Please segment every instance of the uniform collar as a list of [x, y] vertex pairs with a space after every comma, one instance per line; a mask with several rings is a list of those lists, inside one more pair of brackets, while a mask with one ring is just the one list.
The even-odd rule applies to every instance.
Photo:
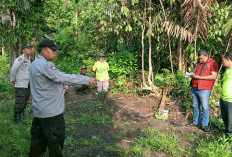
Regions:
[[38, 54], [38, 58], [43, 60], [47, 61], [43, 56], [39, 55]]
[[29, 58], [24, 54], [22, 54], [23, 57], [27, 59]]

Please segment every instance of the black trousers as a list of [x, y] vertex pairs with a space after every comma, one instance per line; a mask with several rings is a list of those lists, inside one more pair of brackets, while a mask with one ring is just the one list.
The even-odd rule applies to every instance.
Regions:
[[29, 101], [30, 93], [30, 87], [26, 88], [15, 88], [15, 102], [14, 111], [15, 113], [19, 113], [23, 112], [26, 107], [27, 103], [28, 99]]
[[224, 124], [226, 128], [226, 132], [231, 134], [232, 132], [232, 103], [230, 102], [225, 101], [221, 99], [220, 100], [220, 105], [221, 113]]
[[42, 157], [46, 151], [47, 146], [49, 150], [49, 157], [62, 157], [62, 151], [64, 143], [65, 137], [65, 123], [63, 114], [61, 114], [56, 116], [47, 118], [34, 118], [32, 123], [31, 132], [31, 143], [29, 157]]

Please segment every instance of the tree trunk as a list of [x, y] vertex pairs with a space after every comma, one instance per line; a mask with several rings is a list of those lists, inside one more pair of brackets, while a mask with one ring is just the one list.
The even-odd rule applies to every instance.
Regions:
[[15, 58], [14, 50], [14, 46], [12, 41], [10, 41], [9, 48], [9, 68], [10, 70], [14, 62]]
[[183, 56], [182, 57], [182, 72], [185, 73], [187, 68], [187, 53], [184, 49], [182, 52]]
[[[155, 89], [153, 82], [153, 73], [152, 60], [151, 62], [152, 58], [152, 47], [151, 40], [152, 30], [151, 17], [151, 13], [150, 11], [149, 20], [149, 24], [148, 28], [149, 26], [148, 30], [149, 34], [148, 32], [149, 47], [149, 73], [148, 80], [149, 84], [152, 89], [152, 90], [156, 90]], [[150, 0], [149, 5], [150, 8], [151, 6], [151, 0]]]
[[179, 37], [178, 46], [178, 70], [183, 72], [183, 61], [182, 63], [183, 59], [183, 53], [182, 48], [183, 48], [182, 44], [183, 45], [181, 40]]
[[33, 46], [32, 49], [32, 53], [30, 57], [31, 60], [33, 61], [35, 59], [36, 53], [35, 44], [36, 46], [36, 37], [33, 37], [31, 42], [30, 43], [31, 46]]
[[143, 19], [143, 23], [144, 22], [142, 26], [141, 27], [141, 37], [142, 51], [142, 83], [143, 87], [148, 87], [145, 80], [145, 74], [144, 59], [144, 35], [146, 26], [145, 22], [146, 23], [146, 1], [144, 5], [145, 5], [144, 10]]
[[144, 21], [142, 22], [144, 22], [142, 26], [141, 27], [141, 33], [142, 31], [141, 36], [142, 52], [142, 89], [151, 90], [153, 89], [146, 84], [145, 75], [144, 60], [144, 51], [145, 53], [144, 46], [144, 35], [146, 27], [146, 23], [145, 25], [146, 21], [146, 1], [145, 4], [143, 18]]
[[165, 100], [166, 102], [167, 91], [163, 90], [163, 94], [159, 108], [158, 116], [159, 115], [163, 115], [164, 113], [165, 107], [166, 105]]
[[197, 54], [196, 49], [197, 42], [198, 32], [199, 18], [200, 18], [199, 14], [200, 14], [198, 10], [198, 15], [197, 20], [196, 29], [194, 34], [195, 36], [195, 38], [194, 43], [195, 41], [194, 46], [194, 57], [196, 58], [194, 58], [196, 62], [197, 58]]
[[141, 37], [142, 51], [142, 82], [143, 86], [146, 86], [145, 78], [144, 63], [144, 35], [145, 29], [145, 25], [144, 23], [141, 27], [142, 31]]
[[[183, 72], [184, 67], [184, 63], [183, 50], [183, 42], [179, 36], [178, 43], [178, 57], [179, 55], [178, 60], [178, 70], [182, 72]], [[178, 7], [180, 8], [180, 17], [179, 21], [181, 22], [183, 18], [183, 14], [182, 7], [181, 6], [182, 2], [181, 0]], [[178, 10], [177, 12], [179, 12]]]
[[5, 57], [5, 48], [3, 38], [3, 36], [1, 41], [2, 47], [2, 57]]
[[[170, 36], [168, 35], [167, 34], [168, 38], [169, 49], [170, 57], [171, 68], [174, 84], [175, 82], [174, 71], [173, 67], [172, 56], [171, 43], [170, 44], [171, 40], [170, 42]], [[167, 22], [167, 19], [165, 11], [162, 0], [160, 0], [160, 4], [161, 4], [165, 19]]]
[[171, 40], [170, 42], [170, 37], [168, 36], [169, 47], [170, 57], [171, 68], [173, 80], [174, 84], [175, 84], [174, 70], [173, 67], [172, 56], [171, 43], [170, 44]]
[[10, 30], [11, 34], [11, 39], [9, 43], [9, 57], [10, 55], [9, 62], [9, 68], [10, 70], [13, 64], [15, 59], [14, 44], [13, 40], [15, 35], [14, 34], [14, 29], [16, 24], [16, 20], [15, 15], [12, 9], [10, 9], [10, 18], [11, 16], [10, 20], [11, 26], [11, 32]]

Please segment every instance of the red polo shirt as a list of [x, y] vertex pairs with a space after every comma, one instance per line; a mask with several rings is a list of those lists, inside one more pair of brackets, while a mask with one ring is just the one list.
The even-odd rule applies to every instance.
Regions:
[[[212, 90], [212, 88], [214, 84], [215, 80], [208, 80], [194, 79], [193, 77], [192, 82], [192, 87], [194, 87], [198, 89], [199, 90]], [[206, 61], [207, 66], [201, 75], [202, 76], [207, 76], [211, 75], [211, 72], [216, 72], [217, 74], [218, 70], [218, 65], [216, 61], [211, 58], [208, 58], [207, 63]], [[195, 73], [195, 75], [200, 75], [201, 72], [205, 64], [206, 63], [203, 63], [199, 65]], [[198, 61], [199, 63], [199, 60]]]

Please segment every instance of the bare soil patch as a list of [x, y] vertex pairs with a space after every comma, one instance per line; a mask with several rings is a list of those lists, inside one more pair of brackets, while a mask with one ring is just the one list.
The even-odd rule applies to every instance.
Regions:
[[[120, 156], [120, 150], [126, 150], [130, 148], [137, 137], [141, 134], [141, 130], [150, 127], [154, 129], [159, 130], [165, 133], [171, 134], [175, 133], [176, 136], [183, 136], [187, 134], [193, 134], [201, 136], [205, 133], [198, 128], [185, 126], [188, 122], [183, 111], [177, 104], [173, 103], [167, 104], [166, 108], [170, 110], [169, 116], [167, 120], [159, 120], [154, 117], [154, 110], [159, 106], [160, 99], [153, 96], [137, 97], [139, 96], [119, 94], [115, 95], [109, 94], [107, 102], [105, 102], [100, 110], [99, 114], [106, 115], [108, 116], [108, 122], [97, 124], [96, 123], [84, 125], [76, 122], [84, 114], [89, 114], [97, 112], [96, 108], [89, 108], [86, 104], [96, 101], [99, 101], [93, 90], [87, 94], [75, 94], [72, 90], [67, 96], [66, 94], [67, 107], [65, 112], [67, 133], [67, 137], [72, 138], [72, 142], [68, 145], [69, 149], [65, 149], [65, 156], [110, 156], [108, 157], [116, 156]], [[190, 145], [190, 143], [184, 140], [183, 145]], [[100, 137], [101, 140], [96, 142], [95, 137]], [[162, 153], [160, 154], [156, 154], [156, 156], [167, 156]], [[89, 142], [83, 144], [83, 140], [91, 141]]]

